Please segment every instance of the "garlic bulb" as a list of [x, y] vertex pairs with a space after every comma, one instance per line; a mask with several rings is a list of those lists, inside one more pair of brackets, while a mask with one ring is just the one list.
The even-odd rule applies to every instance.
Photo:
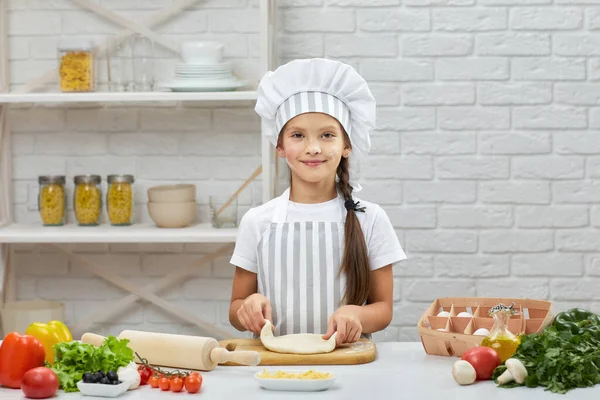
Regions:
[[134, 362], [130, 362], [127, 366], [121, 367], [117, 370], [117, 374], [121, 382], [127, 381], [132, 382], [128, 390], [132, 390], [138, 388], [140, 384], [141, 380], [140, 374], [137, 370], [137, 364]]

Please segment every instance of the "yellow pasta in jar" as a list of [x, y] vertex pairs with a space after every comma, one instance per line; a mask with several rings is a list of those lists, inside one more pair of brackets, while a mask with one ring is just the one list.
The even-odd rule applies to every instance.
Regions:
[[127, 182], [112, 182], [109, 186], [107, 197], [107, 205], [108, 217], [111, 224], [116, 225], [127, 225], [131, 224], [133, 203], [133, 196], [132, 185]]
[[38, 207], [43, 224], [43, 225], [50, 226], [63, 225], [65, 216], [65, 203], [64, 176], [43, 176], [39, 178], [40, 188], [38, 200]]
[[320, 372], [311, 369], [305, 372], [295, 373], [278, 370], [272, 373], [270, 373], [263, 368], [263, 372], [257, 375], [259, 378], [268, 379], [300, 379], [304, 380], [311, 379], [316, 379], [320, 380], [325, 379], [329, 379], [333, 378], [333, 374]]
[[89, 176], [81, 176], [75, 177], [75, 185], [74, 205], [75, 215], [79, 224], [82, 225], [98, 225], [101, 211], [101, 191], [98, 186], [100, 183], [100, 177], [95, 175]]
[[60, 87], [63, 92], [84, 92], [93, 90], [92, 56], [91, 52], [85, 51], [71, 51], [62, 55], [60, 65]]

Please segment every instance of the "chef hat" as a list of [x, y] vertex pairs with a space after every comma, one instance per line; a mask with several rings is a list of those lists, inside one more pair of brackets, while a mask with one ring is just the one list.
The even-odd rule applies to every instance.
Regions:
[[348, 134], [352, 147], [352, 151], [349, 160], [350, 184], [355, 192], [363, 189], [358, 182], [361, 171], [361, 162], [371, 149], [370, 132], [375, 128], [376, 116], [376, 102], [365, 80], [349, 65], [336, 61], [319, 58], [295, 60], [279, 67], [273, 72], [269, 71], [261, 80], [258, 89], [258, 96], [255, 110], [261, 117], [266, 127], [265, 134], [271, 143], [276, 146], [279, 134], [284, 125], [295, 116], [309, 112], [319, 112], [328, 114], [337, 119]]

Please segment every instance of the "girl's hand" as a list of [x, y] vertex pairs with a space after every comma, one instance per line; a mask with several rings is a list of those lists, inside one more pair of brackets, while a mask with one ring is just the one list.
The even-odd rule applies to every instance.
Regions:
[[247, 297], [237, 311], [237, 317], [243, 327], [247, 330], [259, 335], [263, 326], [266, 322], [266, 320], [272, 321], [272, 309], [269, 300], [261, 294], [256, 293]]
[[333, 313], [329, 319], [327, 332], [323, 337], [324, 340], [328, 340], [337, 330], [336, 346], [345, 343], [352, 343], [358, 341], [362, 332], [362, 326], [360, 321], [356, 312], [356, 306], [351, 305], [347, 305], [341, 307]]

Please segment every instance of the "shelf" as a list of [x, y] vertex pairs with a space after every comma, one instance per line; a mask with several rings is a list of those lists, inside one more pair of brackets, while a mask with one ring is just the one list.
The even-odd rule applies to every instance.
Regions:
[[159, 228], [152, 224], [136, 224], [129, 226], [115, 226], [105, 225], [82, 227], [72, 224], [56, 227], [49, 227], [33, 224], [12, 224], [0, 228], [0, 243], [232, 243], [236, 241], [237, 229], [215, 229], [209, 224], [201, 224], [179, 229], [167, 229]]
[[152, 102], [170, 102], [193, 101], [252, 101], [257, 99], [257, 93], [254, 89], [245, 91], [213, 92], [102, 92], [80, 93], [10, 93], [0, 94], [0, 104], [39, 103], [90, 103], [94, 102], [109, 103], [122, 103], [133, 102], [137, 103]]

